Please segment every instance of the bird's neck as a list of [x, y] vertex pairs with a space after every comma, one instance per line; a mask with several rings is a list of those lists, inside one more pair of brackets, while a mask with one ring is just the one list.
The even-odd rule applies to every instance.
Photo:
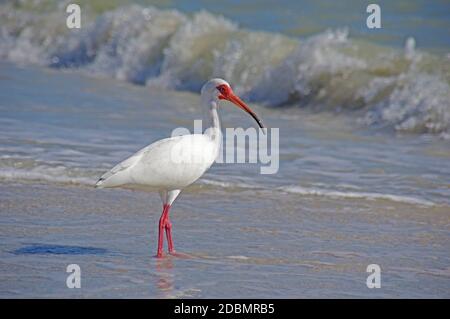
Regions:
[[208, 100], [203, 102], [205, 116], [204, 117], [204, 121], [206, 129], [205, 134], [215, 141], [221, 140], [221, 130], [220, 121], [217, 109], [217, 102], [213, 100]]

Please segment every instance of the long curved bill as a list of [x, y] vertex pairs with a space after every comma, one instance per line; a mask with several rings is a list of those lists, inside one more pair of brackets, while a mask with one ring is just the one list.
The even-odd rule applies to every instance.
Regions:
[[232, 93], [230, 93], [227, 97], [226, 99], [245, 111], [250, 115], [251, 115], [261, 129], [263, 129], [263, 133], [265, 128], [265, 127], [261, 120], [238, 96]]

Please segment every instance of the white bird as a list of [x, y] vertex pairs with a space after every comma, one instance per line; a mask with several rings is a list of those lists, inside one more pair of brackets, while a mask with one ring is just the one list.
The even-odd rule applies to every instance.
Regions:
[[183, 189], [197, 180], [210, 168], [217, 156], [220, 148], [222, 137], [219, 118], [217, 109], [220, 100], [228, 100], [251, 115], [261, 128], [265, 128], [256, 114], [233, 92], [230, 86], [224, 79], [211, 79], [201, 88], [201, 100], [203, 107], [207, 108], [209, 127], [204, 134], [194, 134], [178, 136], [159, 140], [145, 147], [115, 166], [109, 171], [102, 175], [96, 184], [98, 188], [111, 187], [120, 187], [138, 189], [155, 190], [159, 192], [163, 205], [162, 214], [159, 221], [159, 227], [157, 257], [163, 257], [164, 231], [165, 230], [168, 243], [168, 250], [171, 255], [175, 253], [172, 237], [172, 225], [169, 218], [169, 211], [174, 201]]

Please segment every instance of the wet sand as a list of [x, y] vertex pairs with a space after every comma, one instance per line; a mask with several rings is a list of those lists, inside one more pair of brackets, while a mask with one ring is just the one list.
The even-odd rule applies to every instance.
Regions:
[[[0, 186], [0, 298], [46, 297], [191, 298], [275, 298], [350, 297], [377, 298], [381, 297], [432, 298], [450, 297], [449, 227], [450, 217], [445, 207], [423, 207], [384, 200], [342, 199], [238, 189], [232, 191], [210, 186], [194, 186], [186, 190], [173, 208], [174, 240], [177, 251], [188, 254], [192, 258], [154, 258], [160, 206], [159, 195], [118, 189], [98, 190], [80, 185], [3, 182]], [[369, 289], [366, 285], [366, 266], [374, 263], [381, 265], [381, 289]], [[67, 289], [66, 284], [66, 266], [74, 263], [81, 267], [81, 289]]]

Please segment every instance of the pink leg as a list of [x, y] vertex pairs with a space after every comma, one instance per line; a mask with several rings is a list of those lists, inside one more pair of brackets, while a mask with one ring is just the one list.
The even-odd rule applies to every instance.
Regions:
[[163, 209], [159, 222], [158, 241], [158, 248], [156, 257], [161, 258], [163, 254], [164, 234], [164, 230], [166, 222], [166, 220], [168, 212], [169, 205], [165, 205], [164, 204]]
[[167, 206], [167, 210], [165, 223], [165, 227], [168, 245], [168, 247], [169, 253], [173, 253], [175, 252], [173, 243], [172, 234], [171, 229], [172, 231], [172, 223], [170, 222], [169, 215], [170, 205], [164, 205]]

